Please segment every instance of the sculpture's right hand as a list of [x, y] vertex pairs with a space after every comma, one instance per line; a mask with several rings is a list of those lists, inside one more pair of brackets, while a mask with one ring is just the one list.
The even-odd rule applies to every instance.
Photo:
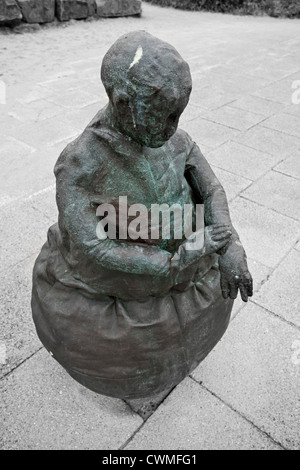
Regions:
[[192, 279], [197, 270], [200, 259], [204, 256], [219, 252], [221, 250], [226, 248], [232, 234], [229, 225], [224, 225], [216, 224], [214, 225], [208, 226], [203, 230], [195, 233], [181, 244], [178, 250], [172, 258], [171, 261], [171, 276], [175, 279], [175, 283], [179, 282], [182, 277], [181, 272], [184, 277], [189, 277]]
[[220, 224], [216, 224], [205, 227], [205, 229], [194, 233], [193, 235], [183, 242], [178, 251], [182, 262], [187, 265], [197, 262], [201, 257], [215, 253], [218, 253], [220, 250], [225, 249], [232, 235], [232, 231], [228, 225]]
[[214, 253], [218, 253], [221, 249], [225, 248], [229, 241], [232, 235], [232, 232], [230, 226], [222, 224], [216, 224], [205, 227], [204, 242], [203, 255], [213, 254]]

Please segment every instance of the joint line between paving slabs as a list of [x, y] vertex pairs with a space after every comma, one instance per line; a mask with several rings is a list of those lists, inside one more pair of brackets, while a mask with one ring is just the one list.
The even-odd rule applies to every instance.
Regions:
[[145, 425], [146, 421], [143, 421], [143, 422], [133, 433], [126, 441], [123, 445], [118, 448], [118, 451], [123, 450], [125, 450], [125, 448], [132, 440], [136, 435], [142, 428]]
[[238, 414], [240, 417], [246, 421], [262, 434], [264, 435], [283, 450], [288, 450], [288, 449], [284, 447], [281, 443], [277, 441], [269, 434], [265, 431], [260, 428], [254, 423], [245, 415], [236, 409], [228, 403], [225, 401], [202, 383], [199, 382], [191, 376], [190, 377], [191, 379], [201, 387], [217, 399], [234, 412]]
[[[237, 140], [232, 138], [230, 140], [236, 143], [244, 146], [253, 150], [261, 152], [261, 150], [252, 146], [245, 142], [240, 142]], [[285, 135], [283, 136], [289, 135], [287, 136], [292, 137], [296, 138], [296, 137], [289, 134], [286, 134], [281, 131], [267, 128], [262, 126], [264, 130], [269, 130]], [[293, 155], [294, 152], [298, 150], [298, 146], [294, 146], [296, 147], [284, 158], [286, 159]], [[263, 153], [267, 153], [265, 154], [275, 157], [273, 156], [277, 156], [275, 154], [270, 152], [271, 151], [264, 150]], [[240, 135], [245, 133], [248, 132], [248, 131], [244, 132], [241, 132]], [[260, 124], [260, 123], [256, 125], [257, 128]], [[300, 140], [299, 138], [298, 136], [298, 140]]]
[[[254, 184], [255, 184], [260, 181], [267, 175], [272, 172], [272, 171], [283, 175], [291, 179], [298, 180], [300, 179], [292, 175], [290, 175], [278, 170], [276, 170], [276, 168], [280, 163], [284, 162], [290, 158], [292, 156], [293, 156], [294, 152], [292, 152], [289, 156], [285, 158], [278, 162], [274, 163], [274, 165], [264, 173], [260, 175], [257, 179], [253, 180], [250, 180], [251, 182], [248, 186], [241, 190], [240, 194], [247, 190], [248, 188]], [[257, 202], [247, 198], [246, 196], [240, 196], [243, 197], [243, 198], [262, 206], [263, 207], [268, 207]], [[299, 221], [299, 220], [289, 216], [285, 214], [282, 214], [293, 219], [294, 220]], [[276, 212], [278, 212], [274, 209], [270, 208], [272, 210]], [[281, 214], [281, 213], [279, 211], [278, 213]], [[244, 178], [247, 179], [249, 178]]]
[[22, 365], [29, 360], [36, 354], [44, 348], [42, 345], [41, 347], [34, 352], [29, 356], [27, 357], [19, 363], [13, 368], [2, 376], [0, 379], [0, 381], [14, 373], [16, 369], [17, 369]]
[[27, 259], [28, 261], [31, 257], [35, 256], [37, 258], [40, 252], [40, 250], [34, 253], [30, 254], [24, 258], [22, 258], [14, 263], [9, 265], [6, 267], [0, 268], [0, 275], [4, 274], [4, 272], [6, 273], [15, 267], [22, 263], [26, 262]]
[[[239, 175], [230, 170], [226, 169], [223, 167], [219, 166], [214, 163], [212, 163], [210, 164], [213, 170], [214, 170], [214, 167], [219, 169], [233, 176], [240, 178], [241, 176], [242, 175]], [[257, 181], [258, 180], [252, 180], [247, 177], [245, 177], [243, 176], [242, 178], [248, 181], [249, 183], [249, 185], [243, 189], [237, 194], [239, 194], [250, 187], [253, 183]], [[230, 143], [232, 141], [227, 141], [228, 144], [228, 142]], [[223, 145], [222, 143], [221, 147]], [[219, 145], [218, 149], [220, 147]], [[214, 148], [213, 152], [215, 150]], [[209, 153], [208, 151], [207, 155]], [[268, 172], [267, 170], [266, 174]]]
[[299, 219], [294, 218], [289, 215], [283, 214], [280, 212], [274, 209], [275, 208], [268, 207], [262, 204], [252, 200], [248, 198], [242, 194], [241, 193], [240, 197], [245, 200], [249, 202], [251, 202], [265, 209], [267, 209], [271, 211], [284, 217], [286, 217], [296, 222], [300, 225]]
[[273, 316], [282, 321], [290, 326], [295, 328], [298, 330], [300, 330], [300, 326], [299, 326], [292, 322], [288, 320], [273, 312], [267, 308], [253, 300], [250, 300], [251, 303], [261, 308], [266, 311], [266, 312], [272, 316]]
[[12, 198], [8, 201], [3, 204], [0, 205], [0, 209], [4, 207], [6, 207], [15, 203], [19, 201], [23, 202], [27, 202], [32, 200], [39, 196], [55, 190], [56, 185], [54, 184], [53, 184], [49, 186], [32, 194], [28, 195], [22, 195]]
[[[165, 401], [169, 396], [176, 388], [176, 386], [175, 386], [167, 393], [155, 409], [147, 418], [144, 418], [137, 412], [134, 412], [137, 414], [142, 417], [143, 421], [143, 422], [137, 429], [118, 450], [124, 450], [125, 448], [131, 441], [135, 436], [142, 428], [146, 423], [150, 417], [154, 414], [161, 405], [161, 404], [165, 402]], [[132, 409], [128, 403], [124, 400], [123, 400], [130, 409], [132, 410]]]
[[[276, 169], [277, 164], [276, 166], [272, 168], [273, 171], [277, 173], [285, 176], [288, 177], [292, 178], [298, 181], [300, 180], [300, 178], [299, 177], [290, 175], [291, 174], [284, 173], [284, 171]], [[286, 161], [284, 160], [280, 161], [282, 162], [278, 162], [280, 163]]]
[[[275, 266], [271, 268], [272, 267], [267, 266], [270, 270], [270, 271], [266, 279], [262, 281], [262, 282], [259, 287], [255, 292], [255, 293], [259, 292], [260, 288], [269, 280], [276, 270], [282, 263], [286, 258], [295, 248], [297, 244], [300, 240], [297, 239], [297, 242], [296, 240], [291, 248], [286, 251], [284, 255], [278, 262]], [[253, 303], [253, 300], [252, 299], [248, 299], [251, 300]]]

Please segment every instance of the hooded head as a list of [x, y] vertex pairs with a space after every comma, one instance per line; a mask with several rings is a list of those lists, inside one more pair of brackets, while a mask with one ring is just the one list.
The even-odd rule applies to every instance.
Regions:
[[161, 147], [176, 131], [180, 115], [187, 105], [191, 91], [192, 84], [189, 66], [172, 46], [143, 31], [137, 31], [125, 35], [118, 39], [109, 50], [102, 61], [101, 77], [110, 101], [119, 130], [142, 145], [150, 147]]

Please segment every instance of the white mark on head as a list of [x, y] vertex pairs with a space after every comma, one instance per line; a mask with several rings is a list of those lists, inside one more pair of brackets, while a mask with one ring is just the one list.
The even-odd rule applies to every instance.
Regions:
[[143, 55], [143, 50], [141, 46], [139, 46], [135, 54], [135, 56], [132, 62], [129, 67], [129, 70], [135, 65], [139, 62]]

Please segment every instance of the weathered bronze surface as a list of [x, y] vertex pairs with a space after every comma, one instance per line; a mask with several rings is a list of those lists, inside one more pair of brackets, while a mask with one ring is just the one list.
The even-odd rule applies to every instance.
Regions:
[[[196, 367], [219, 341], [228, 326], [233, 303], [239, 289], [244, 302], [252, 295], [252, 280], [248, 270], [245, 253], [231, 222], [225, 192], [198, 147], [184, 131], [177, 129], [179, 119], [189, 100], [192, 84], [188, 65], [174, 48], [149, 34], [141, 31], [124, 35], [109, 50], [103, 60], [101, 76], [109, 98], [109, 104], [98, 113], [80, 136], [66, 147], [56, 163], [58, 223], [49, 229], [48, 240], [42, 249], [34, 267], [32, 304], [33, 316], [39, 337], [51, 354], [80, 383], [101, 394], [128, 399], [148, 397], [172, 388]], [[119, 237], [122, 227], [117, 223], [115, 230], [117, 238], [98, 239], [97, 230], [99, 219], [95, 211], [102, 204], [111, 204], [118, 214], [121, 209], [118, 203], [120, 196], [127, 196], [127, 205], [142, 204], [150, 211], [152, 204], [177, 204], [184, 209], [184, 204], [202, 204], [204, 208], [205, 237], [202, 247], [192, 250], [187, 249], [188, 240], [174, 237], [153, 240], [145, 235], [133, 241], [127, 232], [124, 240]]]

